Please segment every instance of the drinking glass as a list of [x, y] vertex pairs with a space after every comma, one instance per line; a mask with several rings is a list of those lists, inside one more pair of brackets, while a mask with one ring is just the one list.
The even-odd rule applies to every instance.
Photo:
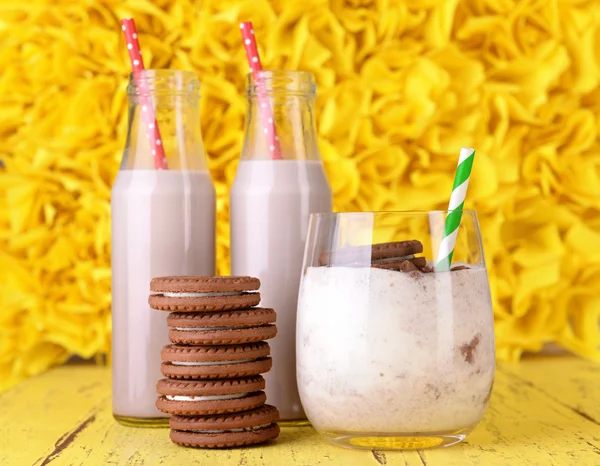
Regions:
[[475, 211], [463, 211], [450, 271], [436, 270], [434, 261], [443, 235], [446, 212], [440, 211], [313, 214], [310, 220], [298, 303], [296, 348], [297, 358], [297, 379], [301, 401], [309, 420], [317, 431], [332, 443], [345, 447], [368, 449], [417, 449], [446, 446], [461, 442], [482, 418], [491, 394], [495, 369], [495, 350], [492, 306], [479, 226]]

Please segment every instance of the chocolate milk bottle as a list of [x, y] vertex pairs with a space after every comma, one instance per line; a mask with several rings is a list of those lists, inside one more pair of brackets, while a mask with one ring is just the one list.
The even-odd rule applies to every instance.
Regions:
[[[265, 374], [267, 402], [277, 407], [283, 421], [297, 421], [305, 418], [297, 390], [295, 347], [296, 312], [301, 270], [310, 213], [331, 212], [332, 204], [331, 190], [320, 159], [314, 126], [313, 104], [315, 96], [315, 86], [312, 74], [304, 72], [282, 71], [263, 71], [257, 85], [249, 75], [248, 94], [249, 104], [244, 148], [230, 196], [231, 247], [232, 275], [247, 275], [259, 277], [261, 281], [261, 306], [274, 308], [277, 313], [278, 334], [270, 343], [273, 366], [270, 372]], [[264, 119], [261, 120], [260, 109], [265, 103], [271, 108], [279, 146], [277, 154], [265, 134]]]
[[[215, 275], [215, 191], [207, 167], [200, 129], [199, 104], [199, 82], [193, 72], [161, 70], [148, 70], [135, 73], [129, 83], [129, 122], [127, 142], [121, 166], [112, 190], [112, 363], [113, 415], [121, 424], [139, 426], [167, 425], [168, 419], [155, 406], [157, 381], [162, 377], [160, 369], [162, 347], [169, 342], [165, 313], [151, 310], [148, 305], [149, 285], [151, 277], [173, 275]], [[167, 169], [157, 170], [147, 132], [148, 121], [140, 114], [150, 97], [156, 110], [156, 120], [165, 154]]]

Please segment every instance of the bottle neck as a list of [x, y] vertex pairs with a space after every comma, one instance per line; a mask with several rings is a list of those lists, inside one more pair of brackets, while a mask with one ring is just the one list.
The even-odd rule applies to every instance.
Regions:
[[164, 166], [160, 169], [175, 170], [207, 170], [207, 165], [200, 126], [199, 91], [199, 83], [194, 73], [174, 70], [148, 70], [132, 74], [128, 88], [129, 106], [129, 119], [127, 141], [121, 166], [122, 170], [140, 169], [149, 170], [158, 168], [157, 157], [164, 156]]
[[248, 103], [242, 160], [320, 160], [314, 121], [315, 86], [311, 73], [287, 71], [261, 71], [258, 76], [249, 75], [248, 90]]

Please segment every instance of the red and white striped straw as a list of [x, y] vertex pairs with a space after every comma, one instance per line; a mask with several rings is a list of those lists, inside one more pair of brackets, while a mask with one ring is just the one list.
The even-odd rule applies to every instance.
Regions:
[[282, 159], [281, 150], [279, 139], [274, 122], [273, 113], [268, 97], [265, 91], [260, 90], [265, 88], [261, 81], [262, 66], [260, 60], [252, 22], [247, 21], [240, 24], [240, 28], [244, 42], [247, 57], [250, 67], [250, 72], [254, 75], [254, 80], [259, 90], [258, 95], [258, 99], [260, 107], [260, 116], [270, 154], [270, 159]]
[[[167, 169], [168, 167], [163, 145], [156, 119], [153, 104], [148, 92], [148, 86], [146, 82], [142, 81], [139, 85], [141, 92], [140, 100], [143, 120], [147, 128], [147, 133], [153, 157], [155, 168], [159, 170]], [[144, 66], [142, 58], [142, 53], [139, 45], [137, 32], [133, 18], [121, 19], [122, 28], [126, 41], [133, 72], [144, 70]]]

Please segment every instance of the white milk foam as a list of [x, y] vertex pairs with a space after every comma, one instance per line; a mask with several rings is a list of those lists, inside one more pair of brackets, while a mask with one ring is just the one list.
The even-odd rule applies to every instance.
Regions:
[[308, 267], [303, 280], [299, 301], [297, 337], [297, 371], [302, 403], [313, 425], [319, 430], [393, 433], [451, 431], [473, 426], [480, 420], [487, 405], [495, 368], [493, 322], [489, 285], [485, 268], [478, 268], [442, 273], [405, 273], [373, 268], [327, 267]]

